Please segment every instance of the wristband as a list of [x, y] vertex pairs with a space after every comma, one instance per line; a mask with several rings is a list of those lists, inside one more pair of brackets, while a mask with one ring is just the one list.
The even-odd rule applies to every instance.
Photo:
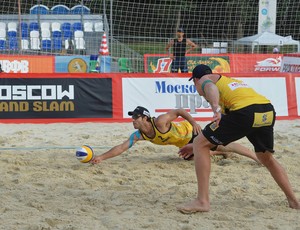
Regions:
[[217, 108], [215, 111], [215, 113], [221, 113], [221, 109], [222, 108], [218, 107]]

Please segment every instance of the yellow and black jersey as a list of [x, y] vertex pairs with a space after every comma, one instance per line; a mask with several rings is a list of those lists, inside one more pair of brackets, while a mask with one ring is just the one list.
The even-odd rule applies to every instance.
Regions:
[[154, 122], [154, 118], [151, 118], [151, 122], [154, 129], [155, 134], [154, 138], [150, 138], [140, 131], [144, 139], [158, 145], [172, 145], [176, 146], [180, 148], [184, 146], [189, 143], [189, 142], [192, 138], [193, 134], [193, 126], [187, 121], [175, 122], [171, 122], [170, 128], [167, 132], [163, 133], [160, 132], [157, 128]]
[[265, 97], [258, 93], [244, 82], [236, 79], [223, 76], [222, 75], [218, 81], [217, 80], [216, 86], [218, 87], [220, 95], [219, 103], [222, 109], [222, 113], [226, 115], [226, 111], [232, 111], [236, 110], [255, 104], [267, 104], [271, 102]]

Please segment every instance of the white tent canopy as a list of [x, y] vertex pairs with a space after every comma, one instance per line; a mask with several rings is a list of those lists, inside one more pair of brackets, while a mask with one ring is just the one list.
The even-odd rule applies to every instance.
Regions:
[[242, 38], [235, 41], [235, 45], [251, 45], [253, 54], [255, 46], [265, 45], [270, 46], [275, 46], [292, 45], [296, 45], [297, 47], [297, 51], [300, 52], [300, 45], [299, 41], [293, 40], [291, 36], [288, 36], [284, 37], [273, 33], [267, 32], [262, 32], [264, 33], [257, 34], [255, 35]]

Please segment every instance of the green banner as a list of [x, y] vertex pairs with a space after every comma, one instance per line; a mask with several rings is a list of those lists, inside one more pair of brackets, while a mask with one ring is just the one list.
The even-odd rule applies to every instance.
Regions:
[[[229, 56], [204, 56], [194, 55], [196, 56], [189, 55], [188, 57], [187, 55], [187, 60], [188, 68], [189, 72], [193, 72], [192, 71], [196, 65], [200, 64], [204, 64], [210, 66], [214, 73], [229, 73], [230, 71], [230, 61]], [[172, 59], [168, 58], [169, 57], [153, 56], [154, 55], [149, 56], [145, 55], [147, 63], [147, 68], [146, 72], [151, 73], [165, 73], [170, 72]]]

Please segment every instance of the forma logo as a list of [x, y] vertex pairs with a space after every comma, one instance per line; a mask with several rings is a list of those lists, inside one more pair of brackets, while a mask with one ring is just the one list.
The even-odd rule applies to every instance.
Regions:
[[174, 93], [181, 94], [185, 94], [196, 93], [196, 89], [194, 85], [184, 84], [169, 84], [165, 81], [155, 81], [155, 93], [168, 94], [168, 93], [172, 94]]
[[231, 90], [234, 90], [240, 88], [249, 88], [249, 87], [246, 83], [242, 82], [231, 82], [233, 83], [229, 83], [228, 86]]
[[61, 100], [65, 97], [66, 97], [70, 100], [74, 100], [74, 85], [69, 85], [68, 90], [63, 90], [63, 89], [62, 85], [0, 85], [0, 100]]
[[262, 72], [276, 72], [280, 71], [281, 65], [281, 56], [280, 56], [276, 58], [267, 58], [261, 61], [257, 61], [257, 64], [255, 66], [255, 71]]
[[14, 73], [28, 73], [29, 71], [29, 64], [28, 60], [15, 60], [11, 61], [7, 60], [0, 60], [0, 63], [2, 67], [2, 70], [7, 73], [13, 72]]

